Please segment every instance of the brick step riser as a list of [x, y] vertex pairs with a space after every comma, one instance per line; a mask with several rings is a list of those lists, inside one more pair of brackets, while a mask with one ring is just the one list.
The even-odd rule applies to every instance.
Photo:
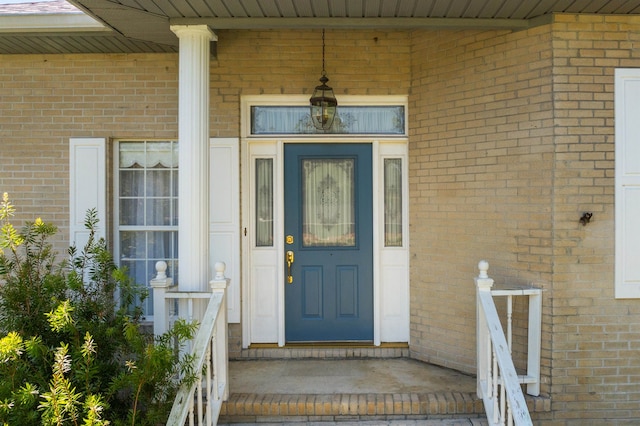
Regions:
[[233, 395], [231, 399], [222, 406], [220, 422], [259, 422], [275, 421], [279, 422], [361, 420], [428, 419], [434, 418], [469, 417], [480, 417], [484, 415], [483, 403], [473, 394], [453, 393], [431, 394], [405, 393], [401, 394], [352, 394], [330, 395], [252, 395], [243, 394]]

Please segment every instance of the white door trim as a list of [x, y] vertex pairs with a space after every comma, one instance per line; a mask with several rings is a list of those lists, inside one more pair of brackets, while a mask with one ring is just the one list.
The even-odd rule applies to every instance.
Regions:
[[[242, 277], [242, 346], [246, 348], [253, 343], [276, 343], [280, 346], [285, 346], [284, 321], [284, 196], [283, 192], [284, 174], [283, 159], [285, 143], [368, 143], [372, 144], [374, 247], [373, 265], [374, 287], [374, 345], [379, 345], [383, 342], [409, 342], [409, 330], [408, 181], [408, 141], [406, 137], [351, 137], [343, 135], [294, 135], [290, 137], [250, 137], [249, 132], [252, 105], [306, 105], [309, 98], [296, 96], [251, 96], [242, 98], [242, 135], [241, 142], [242, 164]], [[253, 243], [255, 218], [252, 210], [255, 199], [253, 165], [255, 158], [272, 158], [274, 168], [274, 237], [273, 246], [256, 248]], [[403, 247], [384, 247], [384, 201], [380, 195], [384, 186], [383, 163], [385, 158], [401, 158], [403, 163]], [[407, 97], [359, 97], [340, 98], [341, 105], [352, 104], [357, 105], [404, 104], [406, 109]]]

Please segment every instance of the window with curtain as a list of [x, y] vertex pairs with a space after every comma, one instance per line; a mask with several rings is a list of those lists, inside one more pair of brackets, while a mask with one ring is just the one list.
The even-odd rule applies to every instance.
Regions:
[[[117, 184], [115, 189], [118, 203], [117, 239], [120, 267], [126, 267], [131, 278], [138, 284], [147, 286], [156, 275], [155, 262], [162, 260], [168, 264], [167, 276], [176, 276], [178, 264], [178, 149], [176, 141], [120, 141], [117, 145]], [[153, 316], [153, 302], [151, 292], [143, 307], [144, 315]]]
[[385, 246], [390, 247], [401, 247], [403, 243], [402, 236], [402, 162], [401, 158], [386, 158], [384, 161], [384, 224]]

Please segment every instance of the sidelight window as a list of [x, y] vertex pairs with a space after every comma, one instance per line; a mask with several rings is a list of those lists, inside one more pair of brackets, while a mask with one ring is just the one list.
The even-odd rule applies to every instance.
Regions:
[[384, 222], [385, 246], [390, 247], [401, 247], [403, 243], [402, 236], [402, 201], [402, 160], [399, 158], [384, 158]]
[[255, 216], [256, 238], [256, 247], [262, 247], [273, 246], [273, 239], [274, 229], [273, 225], [274, 215], [274, 196], [273, 173], [273, 159], [269, 158], [259, 158], [255, 160], [255, 185], [256, 189], [255, 198], [255, 205], [256, 212]]

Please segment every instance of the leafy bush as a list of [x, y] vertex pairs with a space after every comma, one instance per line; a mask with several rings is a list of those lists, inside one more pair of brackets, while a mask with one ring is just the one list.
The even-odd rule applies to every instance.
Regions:
[[5, 192], [0, 207], [0, 335], [0, 381], [0, 424], [21, 425], [154, 425], [165, 421], [181, 377], [192, 378], [189, 357], [179, 357], [177, 353], [186, 340], [193, 338], [196, 325], [179, 322], [166, 334], [155, 338], [142, 331], [140, 322], [142, 311], [132, 301], [146, 298], [146, 289], [133, 283], [124, 270], [117, 268], [104, 240], [96, 238], [98, 219], [94, 209], [86, 214], [85, 226], [89, 232], [88, 243], [79, 251], [74, 246], [69, 249], [67, 261], [59, 262], [48, 239], [56, 233], [56, 228], [38, 218], [18, 232], [10, 221], [16, 211]]

